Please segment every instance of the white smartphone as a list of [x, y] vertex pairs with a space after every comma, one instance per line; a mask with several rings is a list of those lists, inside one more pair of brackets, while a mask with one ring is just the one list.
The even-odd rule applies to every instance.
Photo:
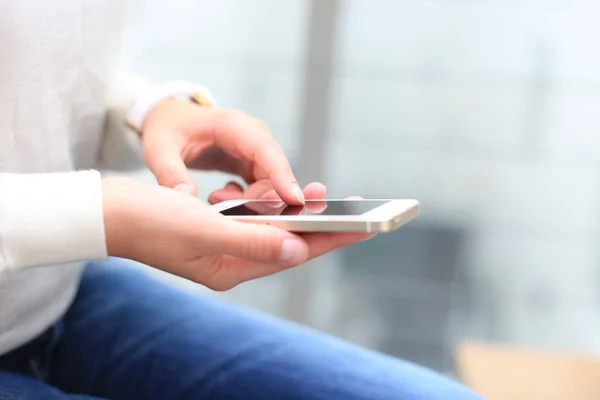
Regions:
[[419, 201], [405, 199], [399, 200], [333, 199], [331, 200], [307, 200], [306, 206], [290, 206], [281, 201], [275, 200], [234, 200], [222, 202], [211, 206], [217, 211], [230, 218], [246, 222], [269, 224], [294, 232], [387, 232], [395, 230], [419, 214]]

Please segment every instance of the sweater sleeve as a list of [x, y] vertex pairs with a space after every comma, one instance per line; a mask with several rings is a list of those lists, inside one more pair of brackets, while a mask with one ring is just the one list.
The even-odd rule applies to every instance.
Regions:
[[0, 273], [14, 272], [31, 267], [79, 261], [98, 260], [107, 258], [103, 216], [101, 179], [98, 171], [82, 171], [78, 172], [41, 174], [14, 174], [0, 173]]
[[107, 116], [105, 128], [105, 134], [102, 146], [98, 168], [116, 171], [130, 171], [144, 167], [141, 149], [141, 142], [139, 136], [132, 130], [128, 128], [125, 122], [129, 111], [135, 104], [146, 96], [153, 86], [150, 82], [134, 74], [124, 72], [120, 72], [113, 83], [109, 92], [107, 108]]

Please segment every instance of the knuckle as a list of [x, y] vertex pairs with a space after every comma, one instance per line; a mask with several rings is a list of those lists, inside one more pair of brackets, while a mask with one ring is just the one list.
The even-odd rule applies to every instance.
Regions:
[[230, 119], [228, 114], [226, 110], [218, 109], [214, 109], [212, 115], [212, 124], [214, 128], [215, 131], [219, 131], [221, 127], [225, 126], [229, 123]]
[[266, 176], [272, 181], [278, 176], [284, 176], [287, 178], [293, 178], [293, 172], [291, 168], [287, 163], [280, 161], [279, 160], [277, 167], [273, 168], [270, 169], [266, 171]]
[[274, 242], [270, 237], [263, 233], [259, 233], [254, 235], [251, 240], [246, 241], [243, 247], [243, 253], [249, 258], [256, 258], [262, 260], [273, 260], [277, 258], [279, 250], [278, 246]]
[[222, 115], [228, 122], [238, 122], [244, 120], [248, 118], [248, 114], [241, 110], [237, 109], [232, 109], [228, 110], [225, 110]]
[[158, 173], [156, 177], [159, 183], [164, 185], [165, 184], [173, 184], [180, 183], [181, 178], [179, 174], [176, 170], [171, 168], [167, 168]]
[[253, 118], [254, 122], [267, 134], [270, 135], [271, 133], [271, 131], [269, 125], [265, 122], [258, 118]]
[[266, 134], [270, 135], [270, 128], [268, 124], [260, 119], [252, 116], [242, 110], [236, 109], [228, 109], [226, 110], [217, 110], [216, 115], [220, 122], [224, 124], [229, 124], [245, 122], [250, 122], [255, 124]]
[[[248, 117], [246, 113], [240, 110], [234, 109], [225, 110], [223, 109], [215, 109], [213, 116], [213, 131], [215, 136], [219, 136], [221, 133], [229, 131], [237, 126], [242, 123]], [[215, 137], [217, 143], [221, 138]]]
[[283, 155], [283, 151], [280, 145], [275, 140], [269, 137], [258, 147], [257, 152], [258, 150], [259, 154], [263, 159], [275, 157], [279, 157], [279, 158]]

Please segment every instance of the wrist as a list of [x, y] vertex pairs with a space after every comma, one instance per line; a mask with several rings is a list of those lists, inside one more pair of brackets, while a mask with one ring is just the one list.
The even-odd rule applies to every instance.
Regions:
[[131, 214], [128, 210], [130, 209], [128, 198], [131, 186], [137, 183], [132, 179], [111, 177], [102, 179], [102, 191], [103, 213], [107, 252], [109, 256], [125, 258], [129, 258], [128, 245], [129, 238], [131, 237]]
[[132, 129], [141, 135], [146, 117], [155, 108], [157, 104], [165, 100], [174, 99], [198, 104], [202, 106], [211, 107], [215, 107], [216, 103], [210, 91], [204, 86], [181, 81], [173, 81], [154, 86], [147, 91], [133, 106], [127, 114], [125, 123]]
[[150, 127], [156, 124], [160, 124], [161, 120], [164, 120], [164, 115], [173, 115], [173, 111], [183, 103], [179, 98], [171, 97], [160, 101], [153, 106], [149, 111], [145, 117], [138, 133], [143, 138], [143, 133], [147, 131]]

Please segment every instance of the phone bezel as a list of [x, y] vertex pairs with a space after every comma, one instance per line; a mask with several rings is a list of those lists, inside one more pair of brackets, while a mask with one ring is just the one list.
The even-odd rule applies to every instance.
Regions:
[[[292, 231], [320, 231], [343, 232], [384, 232], [394, 230], [416, 217], [419, 213], [420, 205], [418, 201], [413, 199], [322, 199], [326, 201], [344, 201], [387, 202], [360, 215], [342, 216], [312, 215], [283, 216], [275, 215], [242, 215], [238, 216], [226, 215], [226, 217], [242, 221], [268, 224]], [[255, 199], [245, 199], [241, 200], [230, 200], [215, 204], [211, 207], [219, 212], [253, 201], [270, 201]]]

